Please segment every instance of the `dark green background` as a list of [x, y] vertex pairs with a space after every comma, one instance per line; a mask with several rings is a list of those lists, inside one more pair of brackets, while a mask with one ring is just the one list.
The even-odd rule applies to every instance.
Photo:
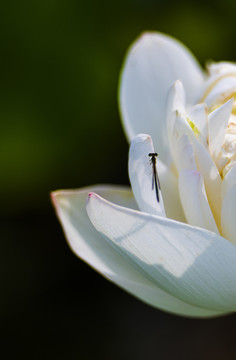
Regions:
[[23, 356], [27, 359], [171, 359], [235, 359], [235, 315], [207, 321], [185, 319], [167, 314], [147, 306], [109, 283], [74, 256], [68, 247], [49, 200], [49, 191], [60, 188], [74, 188], [97, 183], [128, 184], [127, 165], [128, 146], [120, 123], [117, 102], [117, 89], [119, 73], [127, 47], [143, 30], [158, 30], [172, 35], [184, 42], [197, 56], [202, 65], [208, 60], [236, 60], [235, 32], [235, 20], [236, 6], [233, 0], [207, 2], [203, 1], [139, 0], [117, 1], [34, 0], [12, 1], [0, 5], [0, 120], [0, 201], [1, 227], [0, 264], [1, 288], [0, 305], [1, 353], [5, 352], [4, 359], [15, 359]]

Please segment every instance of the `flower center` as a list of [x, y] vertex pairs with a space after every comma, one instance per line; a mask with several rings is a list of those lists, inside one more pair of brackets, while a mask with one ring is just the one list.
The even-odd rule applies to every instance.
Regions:
[[[212, 156], [215, 163], [222, 178], [223, 179], [228, 172], [236, 163], [236, 100], [234, 100], [231, 113], [229, 119], [221, 119], [228, 121], [227, 128], [226, 126], [222, 144], [220, 150], [216, 156]], [[221, 77], [214, 83], [215, 87], [211, 85], [209, 87], [209, 91], [205, 92], [209, 95], [209, 99], [208, 108], [209, 114], [213, 111], [217, 109], [224, 104], [229, 100], [233, 98], [236, 99], [236, 93], [235, 84], [231, 88], [226, 91], [220, 92], [220, 81], [225, 79], [229, 76], [234, 79], [235, 79], [236, 74], [229, 74]], [[219, 89], [215, 88], [219, 85]]]
[[232, 114], [231, 114], [228, 126], [225, 133], [224, 143], [223, 144], [221, 154], [221, 158], [219, 162], [220, 167], [219, 170], [222, 177], [223, 178], [227, 173], [236, 163], [236, 116]]

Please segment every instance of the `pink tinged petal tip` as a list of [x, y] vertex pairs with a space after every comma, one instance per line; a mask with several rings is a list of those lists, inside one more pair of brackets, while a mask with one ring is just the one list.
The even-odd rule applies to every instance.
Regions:
[[88, 194], [88, 199], [91, 197], [96, 197], [98, 195], [92, 192], [89, 193]]

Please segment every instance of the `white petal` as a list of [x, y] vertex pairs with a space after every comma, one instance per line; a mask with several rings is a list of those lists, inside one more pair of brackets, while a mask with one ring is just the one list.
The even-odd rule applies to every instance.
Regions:
[[223, 62], [214, 62], [207, 64], [207, 68], [210, 75], [221, 75], [229, 73], [236, 73], [236, 64], [232, 62], [227, 62], [221, 61]]
[[183, 135], [179, 140], [178, 143], [177, 160], [177, 164], [178, 172], [182, 171], [183, 170], [188, 170], [197, 171], [197, 167], [196, 165], [194, 151], [192, 142], [191, 144], [187, 135]]
[[209, 153], [207, 149], [203, 145], [196, 141], [194, 144], [195, 160], [196, 158], [197, 167], [199, 171], [203, 176], [207, 197], [214, 217], [217, 224], [220, 230], [221, 206], [221, 192], [222, 180], [219, 174], [218, 170]]
[[226, 194], [232, 187], [236, 182], [236, 165], [234, 165], [227, 173], [224, 178], [222, 182], [221, 195], [221, 197], [223, 200]]
[[179, 141], [182, 137], [183, 135], [188, 136], [190, 142], [194, 143], [196, 139], [194, 133], [187, 120], [186, 114], [180, 113], [177, 110], [171, 114], [171, 122], [173, 123], [172, 128], [172, 133], [171, 133], [169, 142], [172, 155], [172, 159], [173, 158], [175, 163], [178, 163], [178, 153]]
[[185, 118], [189, 125], [191, 124], [195, 131], [195, 135], [198, 140], [206, 146], [207, 145], [208, 131], [207, 125], [208, 117], [207, 108], [206, 104], [197, 104], [190, 108], [186, 111], [185, 91], [182, 84], [178, 79], [171, 87], [168, 94], [167, 101], [167, 127], [169, 140], [171, 143], [171, 135], [173, 131], [174, 123], [177, 115]]
[[161, 216], [165, 216], [165, 212], [168, 217], [181, 221], [185, 221], [185, 218], [179, 196], [177, 177], [172, 169], [161, 162], [157, 156], [156, 165], [161, 186], [161, 192], [160, 203], [157, 203], [156, 194], [152, 189], [152, 167], [149, 160], [150, 159], [147, 155], [152, 152], [155, 152], [153, 146], [151, 137], [144, 134], [139, 134], [132, 142], [130, 149], [129, 160], [129, 174], [133, 192], [140, 209], [143, 211], [158, 214]]
[[97, 230], [106, 237], [107, 241], [129, 261], [142, 271], [145, 276], [151, 279], [164, 290], [180, 299], [196, 306], [223, 311], [236, 311], [236, 247], [228, 241], [215, 233], [199, 228], [195, 228], [188, 225], [161, 217], [127, 209], [108, 202], [95, 194], [90, 194], [88, 201], [87, 208], [90, 219]]
[[236, 184], [234, 184], [226, 194], [223, 201], [222, 205], [221, 220], [222, 232], [224, 236], [225, 237], [229, 240], [235, 244], [236, 244], [236, 191]]
[[160, 189], [158, 185], [159, 181], [157, 181], [157, 190], [155, 187], [153, 173], [153, 165], [150, 161], [149, 153], [155, 153], [153, 146], [152, 140], [150, 136], [145, 134], [140, 134], [133, 139], [130, 147], [129, 156], [129, 175], [132, 188], [135, 198], [140, 209], [142, 211], [154, 214], [161, 216], [166, 216], [165, 213], [163, 201]]
[[205, 82], [204, 87], [205, 91], [199, 102], [203, 102], [207, 104], [208, 108], [213, 107], [217, 104], [223, 103], [236, 92], [236, 74], [235, 72], [233, 73], [226, 73], [222, 75], [214, 75], [208, 79], [209, 80]]
[[167, 92], [175, 80], [182, 80], [186, 92], [188, 102], [192, 102], [196, 95], [196, 91], [203, 82], [203, 74], [201, 69], [192, 55], [183, 45], [172, 38], [162, 34], [156, 33], [146, 33], [139, 38], [131, 47], [127, 55], [120, 78], [120, 108], [125, 129], [130, 140], [139, 133], [147, 133], [152, 135], [154, 142], [154, 147], [158, 147], [161, 159], [165, 162], [168, 160], [169, 154], [168, 146], [166, 142], [166, 131], [165, 127], [166, 117], [166, 108], [165, 110]]
[[191, 121], [196, 127], [197, 128], [199, 132], [196, 136], [199, 142], [203, 144], [205, 146], [207, 146], [208, 132], [208, 128], [207, 124], [208, 120], [208, 113], [206, 104], [201, 103], [201, 104], [194, 105], [194, 106], [189, 109], [188, 114]]
[[59, 218], [70, 246], [77, 256], [81, 258], [105, 277], [135, 296], [149, 304], [164, 310], [174, 313], [189, 316], [209, 317], [218, 315], [218, 312], [211, 311], [195, 307], [187, 304], [168, 294], [159, 288], [148, 279], [113, 248], [102, 235], [97, 232], [89, 220], [85, 207], [87, 194], [92, 191], [96, 191], [109, 199], [125, 206], [137, 207], [133, 197], [131, 191], [124, 188], [105, 186], [98, 186], [91, 188], [86, 188], [75, 191], [57, 191], [52, 194], [52, 198]]
[[170, 115], [177, 110], [180, 113], [185, 113], [185, 103], [186, 105], [185, 93], [182, 82], [178, 80], [174, 82], [174, 83], [170, 88], [167, 95], [166, 113], [167, 125], [167, 130], [169, 133], [169, 137], [172, 132], [173, 128], [173, 123], [171, 123]]
[[152, 184], [150, 187], [150, 179], [152, 182], [152, 168], [150, 162], [147, 164], [147, 158], [141, 157], [138, 155], [147, 154], [154, 151], [151, 138], [147, 135], [141, 134], [134, 139], [130, 149], [129, 170], [129, 174], [133, 191], [140, 209], [147, 212], [159, 214], [162, 216], [166, 213], [168, 217], [181, 221], [185, 221], [185, 218], [180, 200], [179, 194], [177, 177], [172, 169], [161, 162], [157, 156], [156, 165], [161, 186], [161, 196], [163, 197], [164, 207], [162, 203], [162, 197], [160, 204], [157, 203], [156, 198], [156, 194], [152, 189]]
[[209, 145], [209, 149], [212, 156], [214, 160], [218, 158], [217, 157], [222, 147], [225, 135], [225, 131], [228, 125], [229, 120], [232, 109], [233, 102], [233, 98], [232, 98], [221, 106], [209, 114], [208, 119], [208, 123]]
[[179, 195], [178, 184], [178, 180], [173, 168], [172, 167], [168, 167], [164, 164], [157, 158], [157, 165], [158, 173], [161, 185], [162, 194], [164, 202], [164, 206], [167, 217], [180, 221], [185, 222], [186, 220], [183, 211]]
[[208, 202], [205, 190], [202, 174], [196, 171], [188, 170], [182, 170], [179, 174], [179, 186], [180, 196], [185, 215], [187, 220], [189, 224], [207, 229], [219, 233], [213, 216]]

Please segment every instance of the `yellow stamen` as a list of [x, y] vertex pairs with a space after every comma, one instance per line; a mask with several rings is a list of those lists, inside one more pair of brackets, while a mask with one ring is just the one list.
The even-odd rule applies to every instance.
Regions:
[[193, 122], [188, 118], [187, 119], [188, 123], [192, 129], [196, 137], [198, 137], [200, 135], [200, 131], [199, 130]]

